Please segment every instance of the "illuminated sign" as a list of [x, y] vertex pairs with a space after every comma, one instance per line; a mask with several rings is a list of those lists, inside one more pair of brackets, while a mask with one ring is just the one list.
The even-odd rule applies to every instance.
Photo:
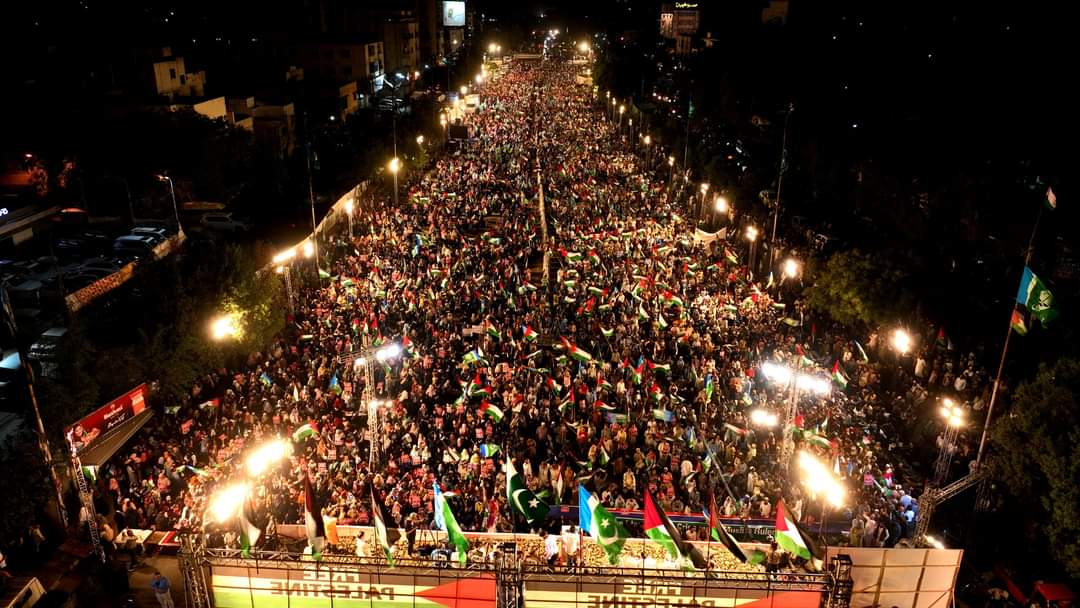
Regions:
[[677, 9], [697, 9], [699, 5], [698, 3], [684, 2], [676, 2], [675, 7]]
[[447, 27], [463, 27], [465, 24], [465, 1], [445, 1], [442, 3], [443, 9], [443, 25]]
[[9, 213], [9, 209], [7, 208], [0, 208], [0, 217], [5, 216]]

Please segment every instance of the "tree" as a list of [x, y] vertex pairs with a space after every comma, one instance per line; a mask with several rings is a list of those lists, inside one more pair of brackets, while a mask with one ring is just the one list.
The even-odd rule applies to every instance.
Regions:
[[23, 429], [7, 439], [0, 451], [0, 479], [9, 480], [0, 496], [0, 512], [4, 513], [0, 520], [0, 545], [7, 553], [15, 545], [15, 541], [26, 532], [31, 522], [43, 520], [42, 514], [51, 497], [52, 481], [40, 453], [34, 433]]
[[1071, 422], [1080, 419], [1080, 360], [1064, 357], [1050, 366], [1043, 364], [1033, 380], [1021, 384], [1015, 394], [1011, 412], [998, 418], [992, 431], [994, 452], [993, 473], [1011, 495], [1028, 509], [1025, 514], [1029, 520], [1043, 522], [1038, 528], [1044, 533], [1048, 551], [1043, 553], [1063, 566], [1073, 578], [1080, 576], [1080, 487], [1076, 483], [1080, 476], [1080, 430]]
[[904, 317], [911, 310], [913, 298], [904, 285], [907, 278], [906, 273], [876, 256], [863, 253], [857, 249], [834, 254], [823, 264], [813, 262], [809, 274], [814, 281], [806, 291], [807, 303], [813, 310], [826, 314], [839, 323], [850, 326], [888, 323]]

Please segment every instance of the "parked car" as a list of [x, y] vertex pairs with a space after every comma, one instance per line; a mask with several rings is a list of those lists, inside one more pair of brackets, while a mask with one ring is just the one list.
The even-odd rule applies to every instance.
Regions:
[[107, 271], [110, 273], [117, 272], [123, 265], [123, 260], [112, 258], [98, 257], [85, 260], [77, 265], [80, 270]]
[[250, 228], [249, 224], [240, 218], [234, 217], [232, 213], [207, 213], [201, 217], [201, 224], [206, 228], [224, 232], [237, 233], [247, 232]]
[[131, 230], [131, 234], [136, 235], [144, 235], [157, 237], [163, 240], [167, 239], [169, 236], [169, 231], [162, 227], [146, 226], [136, 226]]
[[27, 352], [27, 357], [36, 373], [44, 377], [53, 379], [58, 376], [59, 348], [60, 343], [68, 331], [66, 327], [52, 327], [41, 334], [37, 341], [32, 344]]
[[130, 235], [126, 235], [117, 238], [114, 242], [113, 247], [113, 252], [118, 256], [124, 259], [141, 259], [153, 256], [153, 251], [156, 244], [155, 239], [149, 236]]
[[0, 353], [0, 402], [5, 405], [19, 403], [21, 395], [20, 388], [23, 384], [24, 376], [21, 366], [21, 359], [17, 349], [8, 349]]

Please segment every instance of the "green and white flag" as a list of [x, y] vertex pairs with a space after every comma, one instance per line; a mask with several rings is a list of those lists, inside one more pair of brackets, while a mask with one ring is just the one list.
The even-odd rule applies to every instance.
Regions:
[[434, 482], [434, 504], [435, 522], [438, 528], [446, 533], [450, 541], [455, 547], [459, 555], [459, 560], [462, 565], [466, 563], [469, 544], [455, 518], [437, 482]]
[[1025, 267], [1017, 297], [1017, 302], [1027, 307], [1032, 316], [1039, 320], [1041, 324], [1045, 325], [1054, 320], [1059, 314], [1054, 304], [1054, 298], [1043, 282], [1033, 273], [1029, 267]]
[[517, 513], [522, 516], [530, 527], [542, 521], [548, 514], [550, 509], [548, 505], [537, 497], [533, 492], [526, 487], [524, 478], [516, 469], [511, 459], [507, 457], [505, 464], [505, 469], [508, 501]]
[[604, 551], [610, 564], [614, 565], [618, 563], [619, 556], [629, 535], [623, 526], [600, 503], [597, 497], [589, 493], [583, 486], [579, 485], [579, 527], [591, 536]]

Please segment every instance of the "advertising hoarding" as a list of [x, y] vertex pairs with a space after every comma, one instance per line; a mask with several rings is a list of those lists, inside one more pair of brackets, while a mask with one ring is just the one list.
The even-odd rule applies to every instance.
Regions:
[[70, 427], [66, 433], [67, 438], [72, 447], [77, 453], [81, 453], [93, 445], [95, 441], [106, 435], [112, 430], [146, 410], [145, 400], [148, 386], [141, 384], [91, 413]]
[[442, 22], [444, 27], [464, 27], [465, 23], [465, 1], [444, 1], [442, 4], [443, 20]]

